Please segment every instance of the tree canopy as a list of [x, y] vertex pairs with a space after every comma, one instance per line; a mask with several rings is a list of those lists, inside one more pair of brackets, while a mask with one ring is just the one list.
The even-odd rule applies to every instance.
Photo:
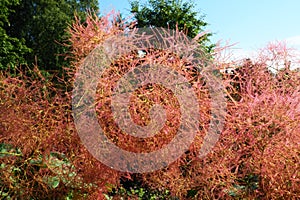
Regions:
[[71, 23], [74, 18], [75, 11], [83, 19], [89, 9], [96, 11], [98, 10], [98, 0], [17, 0], [13, 0], [20, 3], [13, 3], [11, 9], [14, 11], [7, 18], [10, 23], [3, 26], [9, 36], [21, 40], [25, 40], [26, 46], [32, 50], [30, 53], [26, 51], [25, 58], [29, 64], [35, 63], [37, 60], [37, 64], [43, 69], [50, 70], [56, 70], [61, 69], [62, 66], [68, 65], [68, 61], [66, 61], [63, 55], [67, 52], [68, 48], [62, 45], [68, 37], [66, 30], [67, 26]]
[[[131, 13], [133, 13], [137, 23], [137, 28], [148, 27], [161, 27], [165, 28], [174, 29], [178, 28], [180, 31], [184, 31], [189, 37], [193, 38], [203, 31], [208, 24], [203, 20], [204, 16], [198, 15], [198, 12], [194, 11], [195, 4], [189, 1], [185, 2], [181, 0], [150, 0], [145, 4], [142, 5], [136, 0], [131, 2]], [[209, 43], [209, 36], [211, 36], [211, 33], [209, 33], [199, 38], [199, 43], [206, 47], [209, 51], [213, 46]]]
[[24, 58], [23, 59], [24, 54], [29, 53], [30, 49], [26, 47], [24, 43], [25, 43], [24, 39], [20, 38], [12, 37], [8, 35], [6, 30], [5, 27], [10, 27], [11, 25], [10, 21], [9, 20], [9, 15], [15, 11], [11, 7], [19, 5], [20, 1], [21, 0], [3, 0], [1, 1], [0, 2], [0, 69], [11, 67], [16, 65], [21, 64], [26, 62]]

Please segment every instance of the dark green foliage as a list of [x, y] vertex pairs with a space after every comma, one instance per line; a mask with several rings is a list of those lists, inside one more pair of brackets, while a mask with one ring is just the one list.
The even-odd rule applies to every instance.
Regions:
[[52, 70], [59, 70], [64, 66], [66, 66], [70, 63], [65, 59], [65, 55], [68, 51], [68, 47], [61, 45], [67, 41], [68, 35], [66, 31], [67, 26], [72, 23], [75, 11], [83, 20], [88, 9], [96, 11], [98, 10], [97, 4], [98, 4], [97, 0], [21, 0], [19, 5], [15, 5], [12, 9], [15, 11], [8, 17], [10, 24], [5, 26], [8, 35], [15, 38], [21, 39], [26, 41], [26, 46], [32, 49], [32, 52], [26, 54], [26, 59], [28, 64], [34, 63], [39, 65], [41, 69]]
[[139, 186], [135, 186], [130, 188], [126, 188], [126, 187], [121, 186], [117, 188], [110, 188], [108, 194], [107, 194], [104, 195], [106, 199], [111, 200], [115, 198], [130, 199], [149, 200], [154, 200], [158, 199], [163, 200], [176, 200], [179, 198], [173, 197], [170, 193], [170, 191], [166, 190], [160, 191], [156, 190], [152, 190], [146, 187]]
[[[192, 38], [196, 37], [199, 33], [203, 32], [205, 27], [208, 25], [203, 19], [204, 16], [199, 16], [197, 12], [193, 10], [195, 4], [189, 1], [185, 2], [181, 0], [149, 0], [147, 4], [142, 5], [136, 0], [131, 2], [131, 12], [135, 14], [135, 18], [137, 21], [137, 28], [148, 27], [160, 27], [172, 29], [176, 29], [177, 28], [181, 31], [186, 32], [189, 37]], [[213, 46], [209, 42], [209, 37], [212, 33], [208, 33], [199, 38], [199, 43], [206, 47], [210, 51]]]
[[10, 21], [9, 20], [9, 15], [15, 11], [11, 9], [13, 8], [11, 7], [19, 5], [20, 1], [18, 0], [1, 0], [0, 3], [0, 69], [5, 69], [9, 67], [12, 67], [16, 65], [25, 63], [24, 57], [23, 57], [25, 53], [29, 53], [30, 49], [25, 46], [24, 41], [22, 38], [17, 38], [9, 36], [6, 31], [5, 27], [10, 27], [11, 25]]

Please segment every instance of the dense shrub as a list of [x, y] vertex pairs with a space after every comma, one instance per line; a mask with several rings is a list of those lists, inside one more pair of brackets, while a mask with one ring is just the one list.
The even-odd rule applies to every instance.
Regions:
[[[167, 112], [167, 123], [156, 137], [141, 141], [120, 131], [113, 118], [110, 106], [112, 90], [119, 78], [137, 65], [156, 63], [169, 67], [188, 79], [198, 99], [201, 125], [194, 141], [187, 152], [169, 166], [155, 172], [140, 174], [121, 173], [112, 170], [93, 158], [81, 143], [76, 131], [71, 113], [71, 91], [53, 85], [49, 79], [45, 79], [36, 67], [32, 70], [22, 69], [17, 76], [3, 72], [0, 76], [0, 160], [0, 193], [1, 197], [22, 198], [84, 198], [96, 199], [113, 198], [143, 199], [147, 198], [172, 199], [239, 199], [243, 198], [274, 199], [297, 199], [300, 195], [300, 154], [300, 74], [287, 66], [274, 74], [268, 70], [267, 54], [254, 62], [234, 63], [235, 69], [232, 74], [222, 74], [222, 82], [226, 94], [227, 104], [226, 124], [219, 140], [213, 151], [206, 157], [201, 159], [197, 157], [210, 121], [210, 97], [206, 83], [201, 74], [192, 66], [187, 58], [183, 58], [167, 50], [159, 49], [145, 49], [146, 53], [145, 57], [139, 57], [137, 52], [131, 52], [116, 59], [99, 79], [96, 108], [99, 122], [108, 137], [116, 144], [124, 149], [135, 152], [148, 152], [164, 146], [175, 135], [180, 118], [179, 106], [174, 94], [160, 85], [150, 84], [136, 90], [131, 99], [129, 110], [134, 122], [140, 125], [144, 125], [150, 122], [149, 111], [153, 103], [160, 103]], [[68, 69], [69, 79], [64, 79], [65, 86], [70, 87], [83, 60], [95, 47], [102, 44], [105, 40], [130, 29], [130, 25], [118, 21], [118, 16], [113, 13], [101, 18], [89, 15], [83, 25], [79, 19], [68, 29], [71, 35], [73, 67]]]
[[43, 77], [38, 69], [34, 68], [33, 70], [23, 69], [17, 73], [19, 75], [7, 74], [4, 72], [0, 74], [0, 132], [1, 136], [0, 145], [0, 155], [1, 163], [0, 172], [1, 176], [0, 181], [0, 196], [3, 198], [20, 198], [24, 199], [35, 198], [49, 199], [50, 198], [62, 198], [67, 195], [71, 196], [82, 195], [90, 191], [94, 191], [109, 182], [114, 183], [118, 180], [116, 172], [112, 171], [91, 157], [90, 155], [81, 144], [76, 132], [72, 119], [69, 100], [69, 95], [57, 89], [48, 81]]

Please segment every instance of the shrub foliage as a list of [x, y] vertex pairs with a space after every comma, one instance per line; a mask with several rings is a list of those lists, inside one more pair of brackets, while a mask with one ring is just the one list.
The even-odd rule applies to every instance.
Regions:
[[[2, 72], [0, 76], [0, 175], [0, 197], [5, 198], [37, 198], [41, 199], [64, 198], [117, 199], [121, 197], [132, 199], [169, 199], [173, 197], [181, 199], [239, 199], [243, 198], [280, 199], [284, 198], [295, 199], [300, 196], [300, 85], [300, 74], [287, 66], [274, 74], [268, 71], [268, 64], [262, 58], [255, 62], [235, 63], [236, 68], [232, 74], [222, 73], [222, 83], [227, 96], [227, 106], [226, 123], [220, 139], [212, 152], [206, 157], [200, 160], [197, 156], [207, 130], [210, 117], [210, 98], [207, 87], [200, 74], [183, 59], [165, 50], [149, 49], [145, 57], [138, 57], [137, 53], [133, 52], [114, 61], [99, 80], [97, 95], [97, 105], [106, 105], [110, 103], [110, 94], [117, 79], [138, 64], [144, 64], [150, 61], [159, 63], [171, 68], [186, 77], [190, 82], [199, 102], [202, 126], [189, 150], [176, 161], [167, 167], [151, 173], [139, 174], [122, 173], [112, 170], [93, 158], [81, 143], [76, 131], [71, 112], [71, 93], [67, 88], [73, 84], [73, 78], [63, 79], [59, 88], [40, 73], [38, 66], [31, 69], [21, 69], [17, 74]], [[154, 103], [160, 103], [167, 112], [167, 122], [158, 137], [153, 140], [135, 141], [134, 137], [121, 133], [113, 120], [110, 106], [96, 106], [99, 122], [109, 138], [116, 144], [125, 149], [136, 152], [146, 152], [161, 147], [173, 137], [176, 131], [180, 114], [178, 102], [172, 93], [158, 85], [153, 84], [139, 88], [131, 99], [130, 110], [132, 118], [137, 124], [144, 125], [149, 123], [149, 110]], [[101, 45], [106, 39], [128, 30], [125, 23], [119, 21], [117, 14], [112, 13], [101, 18], [90, 14], [82, 25], [78, 18], [69, 29], [73, 60], [72, 68], [67, 69], [70, 77], [74, 77], [84, 59], [97, 45]]]

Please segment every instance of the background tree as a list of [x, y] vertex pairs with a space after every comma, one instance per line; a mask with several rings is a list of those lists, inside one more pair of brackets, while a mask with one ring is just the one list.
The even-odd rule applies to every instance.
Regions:
[[[199, 16], [197, 12], [193, 10], [196, 5], [192, 2], [184, 2], [181, 0], [150, 0], [145, 4], [142, 5], [136, 0], [131, 2], [131, 11], [134, 15], [134, 17], [137, 21], [137, 28], [148, 27], [160, 27], [174, 29], [176, 29], [177, 26], [180, 31], [184, 31], [189, 37], [193, 38], [203, 31], [208, 24], [203, 20], [204, 16]], [[209, 44], [209, 36], [211, 36], [211, 33], [209, 33], [199, 38], [199, 43], [209, 51], [211, 51], [213, 45]]]
[[26, 46], [32, 49], [32, 52], [26, 54], [26, 59], [29, 64], [38, 62], [37, 63], [42, 69], [51, 70], [58, 70], [69, 63], [63, 55], [68, 51], [68, 47], [61, 45], [66, 42], [66, 41], [69, 36], [67, 32], [65, 31], [67, 27], [74, 19], [74, 13], [76, 12], [83, 20], [88, 10], [98, 11], [98, 0], [20, 0], [20, 4], [15, 4], [13, 8], [14, 12], [9, 17], [10, 24], [5, 26], [5, 29], [10, 36], [16, 38], [25, 40]]
[[5, 27], [10, 27], [11, 25], [10, 21], [9, 20], [9, 15], [15, 11], [11, 9], [13, 6], [17, 6], [20, 2], [19, 0], [1, 0], [0, 3], [0, 69], [6, 69], [7, 67], [11, 67], [16, 65], [25, 63], [24, 54], [29, 53], [30, 49], [26, 47], [24, 43], [25, 43], [24, 39], [12, 37], [8, 35], [5, 29]]

